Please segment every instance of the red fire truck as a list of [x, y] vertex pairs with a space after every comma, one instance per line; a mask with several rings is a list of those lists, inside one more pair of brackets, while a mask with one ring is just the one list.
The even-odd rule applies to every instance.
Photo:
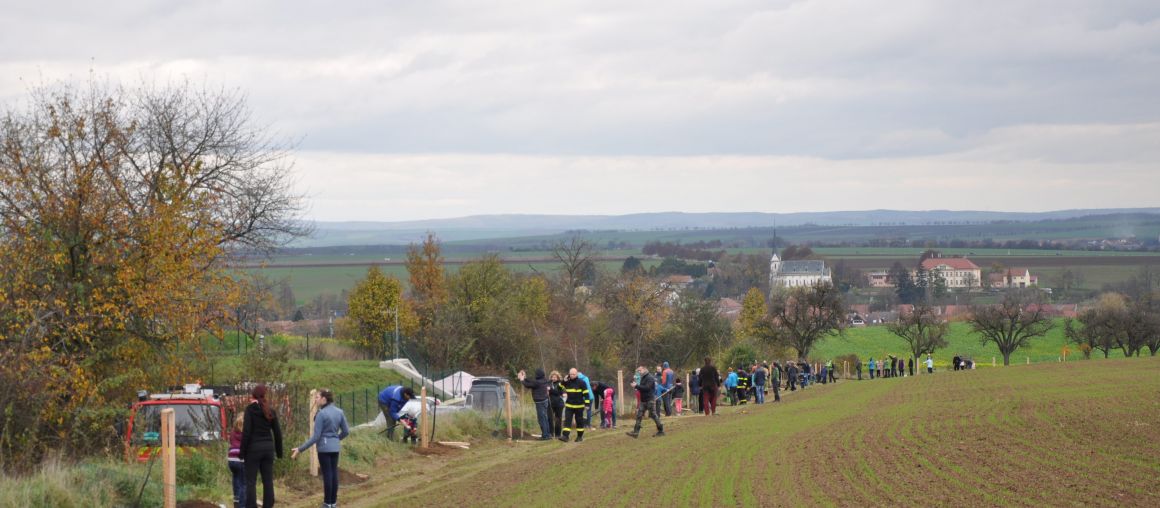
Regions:
[[228, 438], [227, 408], [222, 399], [225, 394], [217, 393], [198, 384], [188, 384], [170, 392], [150, 394], [145, 390], [138, 392], [138, 400], [132, 406], [125, 434], [126, 450], [128, 461], [147, 462], [151, 456], [160, 452], [161, 440], [161, 410], [170, 408], [174, 409], [175, 425], [175, 444], [178, 448], [178, 453], [187, 453], [189, 449], [207, 445]]

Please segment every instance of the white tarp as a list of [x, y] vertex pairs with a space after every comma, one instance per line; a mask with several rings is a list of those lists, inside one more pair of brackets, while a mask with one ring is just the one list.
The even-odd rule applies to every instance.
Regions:
[[434, 385], [446, 393], [450, 394], [453, 398], [464, 397], [469, 393], [472, 384], [476, 377], [463, 371], [459, 371], [439, 380], [433, 382]]

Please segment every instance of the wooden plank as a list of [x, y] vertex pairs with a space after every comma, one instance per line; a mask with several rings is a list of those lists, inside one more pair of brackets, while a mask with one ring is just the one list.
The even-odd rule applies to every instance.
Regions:
[[511, 396], [511, 392], [510, 383], [505, 384], [505, 404], [507, 419], [507, 427], [508, 441], [512, 441], [513, 437], [512, 417]]
[[161, 410], [161, 439], [163, 466], [163, 507], [168, 508], [176, 508], [176, 491], [175, 436], [175, 415], [173, 407]]
[[421, 403], [420, 434], [420, 442], [422, 448], [429, 448], [428, 430], [427, 432], [428, 425], [427, 404], [427, 390], [425, 385], [421, 389], [420, 399]]
[[[318, 392], [318, 389], [311, 389], [310, 395], [309, 430], [309, 436], [313, 436], [315, 428], [315, 418], [319, 410], [316, 400]], [[309, 460], [309, 467], [311, 476], [318, 477], [320, 470], [320, 465], [317, 452], [317, 446], [313, 446], [310, 451]]]

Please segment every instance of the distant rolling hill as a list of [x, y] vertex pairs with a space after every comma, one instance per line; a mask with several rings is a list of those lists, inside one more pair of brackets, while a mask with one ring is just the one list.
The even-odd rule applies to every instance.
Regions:
[[1160, 208], [1133, 208], [1129, 209], [1085, 209], [1036, 212], [951, 211], [947, 210], [912, 211], [888, 210], [782, 213], [741, 212], [733, 213], [699, 213], [667, 212], [620, 215], [482, 215], [457, 218], [393, 222], [316, 222], [314, 236], [296, 241], [291, 247], [318, 247], [348, 245], [403, 245], [420, 241], [428, 230], [437, 233], [441, 240], [449, 242], [551, 235], [577, 230], [600, 231], [631, 231], [744, 228], [777, 226], [790, 227], [806, 225], [867, 227], [872, 226], [910, 226], [944, 224], [977, 224], [1001, 221], [1028, 222], [1070, 219], [1095, 215], [1160, 214]]

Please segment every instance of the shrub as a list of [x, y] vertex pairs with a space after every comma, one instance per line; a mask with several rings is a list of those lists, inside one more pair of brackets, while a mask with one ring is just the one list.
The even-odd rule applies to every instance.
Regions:
[[[185, 486], [213, 486], [223, 478], [227, 470], [222, 460], [211, 460], [206, 453], [192, 453], [179, 457], [176, 463], [176, 473], [178, 484]], [[225, 457], [224, 453], [214, 455], [214, 457]]]

